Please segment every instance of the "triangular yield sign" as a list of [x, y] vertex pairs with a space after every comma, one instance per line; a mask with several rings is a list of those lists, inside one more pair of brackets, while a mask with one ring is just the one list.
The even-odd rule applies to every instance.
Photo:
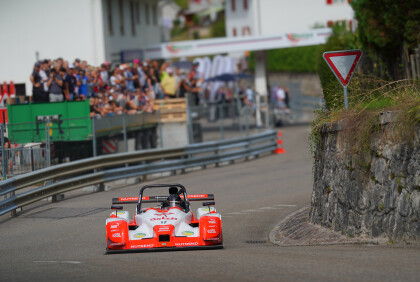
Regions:
[[362, 50], [345, 50], [341, 51], [324, 52], [323, 57], [326, 62], [344, 88], [349, 84], [355, 69], [357, 66], [363, 53]]

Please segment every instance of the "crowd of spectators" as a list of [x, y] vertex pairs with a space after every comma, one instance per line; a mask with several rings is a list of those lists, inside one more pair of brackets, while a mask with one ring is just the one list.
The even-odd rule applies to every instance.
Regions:
[[91, 66], [87, 62], [76, 59], [71, 63], [60, 58], [53, 61], [48, 59], [36, 62], [30, 78], [33, 86], [33, 102], [46, 102], [79, 101], [89, 100], [91, 116], [106, 116], [125, 113], [132, 114], [139, 112], [152, 112], [154, 101], [158, 99], [184, 98], [187, 92], [192, 93], [195, 104], [198, 105], [200, 101], [201, 86], [203, 81], [197, 74], [197, 64], [193, 64], [189, 70], [171, 68], [169, 62], [164, 62], [160, 64], [156, 61], [147, 60], [143, 62], [137, 59], [125, 64], [118, 64], [112, 67], [108, 61], [97, 67]]

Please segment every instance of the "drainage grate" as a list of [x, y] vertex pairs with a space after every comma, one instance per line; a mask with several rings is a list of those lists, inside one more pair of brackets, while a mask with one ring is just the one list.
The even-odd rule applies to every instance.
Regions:
[[260, 240], [249, 240], [245, 242], [248, 244], [263, 244], [268, 243], [268, 241]]
[[52, 208], [32, 214], [24, 217], [33, 218], [52, 218], [59, 219], [66, 218], [81, 217], [90, 215], [105, 211], [109, 209], [110, 208], [99, 208], [95, 207], [97, 208]]

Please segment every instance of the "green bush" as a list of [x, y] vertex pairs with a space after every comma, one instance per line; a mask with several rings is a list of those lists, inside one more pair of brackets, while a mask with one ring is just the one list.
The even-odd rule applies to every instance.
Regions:
[[225, 19], [224, 16], [221, 16], [211, 27], [211, 37], [226, 37], [225, 23]]
[[[320, 44], [316, 46], [310, 46], [300, 47], [269, 50], [267, 52], [267, 65], [268, 71], [274, 71], [297, 72], [316, 72], [317, 68], [317, 56], [321, 47]], [[253, 69], [254, 67], [254, 52], [251, 52], [250, 63], [250, 68]]]

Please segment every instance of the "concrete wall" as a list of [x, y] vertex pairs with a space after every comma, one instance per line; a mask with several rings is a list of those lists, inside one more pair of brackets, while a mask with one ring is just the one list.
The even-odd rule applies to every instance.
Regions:
[[322, 89], [319, 77], [317, 73], [304, 73], [282, 72], [270, 72], [268, 75], [268, 84], [271, 86], [275, 85], [287, 87], [291, 88], [291, 85], [298, 85], [300, 90], [299, 95], [311, 96], [316, 97], [323, 97]]
[[[133, 1], [139, 5], [139, 23], [137, 20], [136, 9], [134, 9], [135, 36], [132, 32], [132, 22], [130, 6], [130, 1], [126, 0], [122, 0], [123, 14], [123, 20], [124, 34], [121, 33], [120, 24], [120, 18], [119, 1], [110, 1], [112, 24], [112, 36], [110, 32], [108, 12], [109, 6], [107, 0], [103, 0], [103, 25], [105, 37], [104, 42], [106, 60], [114, 62], [119, 62], [120, 58], [120, 51], [125, 50], [139, 50], [143, 49], [147, 46], [159, 43], [162, 41], [162, 31], [160, 6], [158, 5], [159, 1], [147, 0]], [[154, 13], [157, 18], [154, 20]]]
[[387, 237], [393, 241], [420, 242], [420, 126], [417, 126], [413, 142], [395, 143], [384, 137], [393, 135], [392, 124], [387, 123], [393, 118], [383, 118], [380, 129], [371, 136], [369, 149], [360, 154], [352, 154], [346, 149], [348, 142], [343, 131], [344, 127], [336, 125], [331, 128], [326, 127], [322, 132], [322, 140], [317, 149], [316, 160], [314, 167], [314, 186], [312, 196], [310, 219], [312, 223], [319, 224], [350, 236], [379, 237]]

